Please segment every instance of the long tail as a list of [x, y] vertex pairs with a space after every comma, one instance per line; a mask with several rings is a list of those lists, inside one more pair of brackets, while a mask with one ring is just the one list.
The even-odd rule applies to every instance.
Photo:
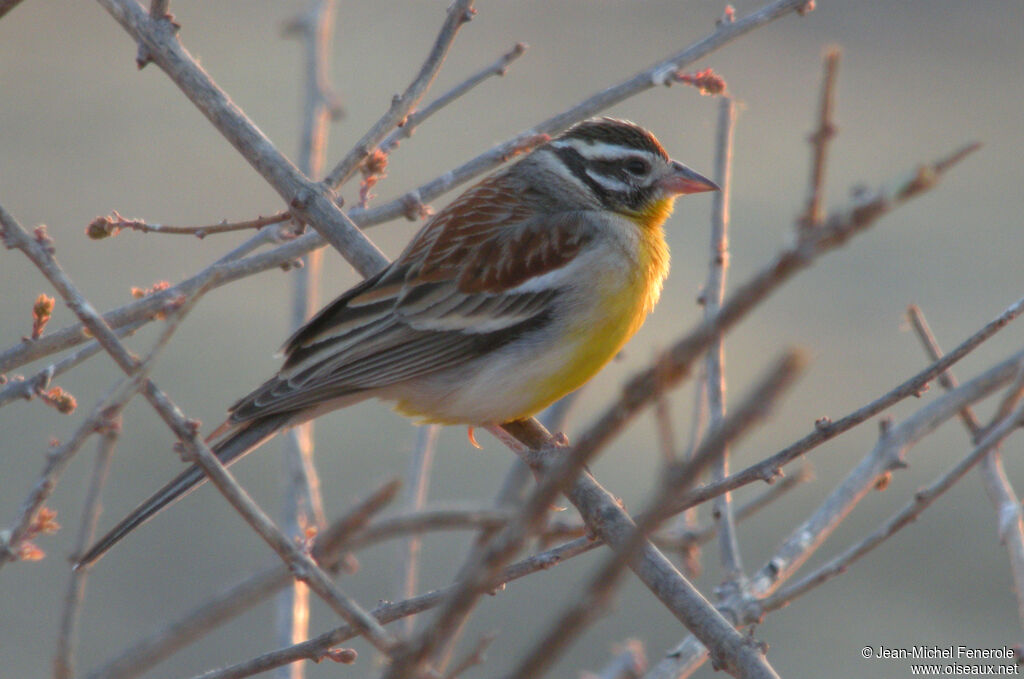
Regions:
[[[207, 480], [206, 475], [198, 465], [192, 465], [133, 511], [82, 555], [75, 564], [75, 569], [92, 564], [129, 533], [139, 526]], [[261, 418], [239, 430], [214, 446], [213, 452], [223, 464], [229, 465], [260, 445], [289, 423], [290, 414], [284, 413]]]

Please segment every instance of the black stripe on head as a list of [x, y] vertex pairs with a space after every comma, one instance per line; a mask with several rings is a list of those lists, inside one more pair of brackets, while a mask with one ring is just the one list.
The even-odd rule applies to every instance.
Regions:
[[[623, 208], [633, 211], [639, 211], [651, 198], [653, 187], [634, 183], [634, 179], [622, 166], [623, 159], [609, 160], [587, 158], [573, 147], [552, 145], [549, 150], [557, 155], [573, 175], [588, 187], [606, 209], [619, 211]], [[611, 189], [596, 179], [594, 173], [617, 181], [623, 186], [622, 190]]]
[[598, 198], [604, 207], [611, 209], [617, 201], [613, 201], [611, 192], [591, 177], [587, 170], [587, 161], [581, 153], [570, 147], [554, 147], [548, 147], [561, 159], [563, 163], [573, 174], [577, 178], [589, 187]]
[[668, 154], [655, 137], [649, 132], [630, 122], [608, 117], [587, 120], [577, 124], [565, 132], [560, 138], [578, 140], [588, 143], [605, 143], [647, 151], [660, 156], [668, 161]]

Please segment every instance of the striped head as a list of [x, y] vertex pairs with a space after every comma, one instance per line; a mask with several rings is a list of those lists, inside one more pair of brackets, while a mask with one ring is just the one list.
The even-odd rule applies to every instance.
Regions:
[[658, 226], [670, 212], [675, 197], [684, 194], [719, 189], [713, 182], [670, 158], [664, 148], [650, 132], [630, 122], [606, 117], [587, 120], [576, 125], [537, 151], [548, 156], [546, 165], [586, 197], [590, 203], [624, 215], [644, 225]]

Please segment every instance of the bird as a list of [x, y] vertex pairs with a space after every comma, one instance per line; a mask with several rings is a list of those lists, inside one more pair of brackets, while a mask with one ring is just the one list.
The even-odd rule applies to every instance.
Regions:
[[[229, 409], [229, 419], [208, 437], [213, 451], [224, 464], [232, 463], [280, 431], [371, 397], [394, 403], [395, 410], [421, 423], [492, 425], [527, 418], [585, 383], [619, 352], [655, 307], [669, 269], [669, 254], [663, 227], [679, 195], [718, 190], [717, 184], [671, 158], [653, 134], [633, 122], [603, 116], [580, 122], [465, 191], [427, 221], [396, 260], [329, 303], [285, 341], [280, 371]], [[93, 563], [124, 536], [206, 480], [204, 472], [194, 464], [147, 500], [79, 557], [76, 568]]]

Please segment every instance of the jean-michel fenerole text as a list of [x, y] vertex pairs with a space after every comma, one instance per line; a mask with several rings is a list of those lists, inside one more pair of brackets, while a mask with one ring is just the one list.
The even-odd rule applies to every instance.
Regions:
[[890, 647], [880, 645], [875, 649], [874, 658], [881, 659], [957, 659], [963, 660], [976, 659], [1011, 659], [1015, 658], [1013, 648], [1009, 646], [990, 648], [978, 648], [961, 645], [954, 646], [916, 645], [908, 648]]

